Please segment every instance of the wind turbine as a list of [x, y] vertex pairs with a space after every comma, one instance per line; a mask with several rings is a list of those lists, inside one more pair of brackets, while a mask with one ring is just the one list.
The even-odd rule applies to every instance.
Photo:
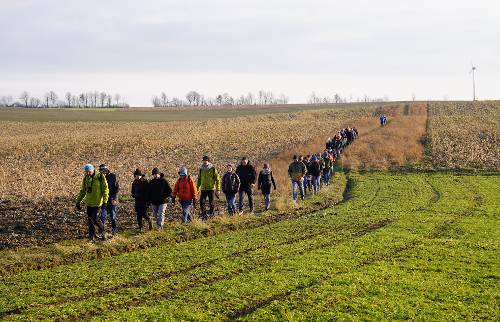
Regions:
[[475, 72], [477, 68], [471, 63], [472, 68], [471, 66], [470, 74], [472, 74], [473, 88], [473, 101], [477, 100], [476, 99], [476, 95], [475, 78]]

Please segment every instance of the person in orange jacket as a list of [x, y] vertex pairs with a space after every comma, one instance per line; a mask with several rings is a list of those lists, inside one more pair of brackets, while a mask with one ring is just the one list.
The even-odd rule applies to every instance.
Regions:
[[192, 217], [190, 211], [191, 206], [196, 207], [195, 203], [197, 194], [196, 186], [192, 177], [188, 173], [186, 167], [181, 167], [178, 172], [179, 178], [176, 182], [174, 187], [173, 194], [172, 203], [176, 204], [174, 203], [177, 196], [183, 211], [182, 221], [183, 223], [192, 222]]

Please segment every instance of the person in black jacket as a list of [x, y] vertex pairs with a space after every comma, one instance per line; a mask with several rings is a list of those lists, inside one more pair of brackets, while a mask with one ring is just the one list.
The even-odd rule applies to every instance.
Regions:
[[236, 213], [236, 205], [235, 201], [236, 193], [238, 193], [240, 186], [240, 179], [238, 175], [234, 171], [234, 166], [231, 164], [227, 164], [227, 171], [222, 178], [222, 182], [221, 184], [223, 193], [226, 195], [227, 205], [227, 210], [229, 215], [232, 215]]
[[172, 189], [166, 179], [165, 179], [163, 174], [161, 174], [158, 168], [153, 168], [152, 173], [153, 179], [149, 182], [148, 189], [149, 201], [152, 207], [153, 213], [156, 218], [157, 229], [162, 231], [164, 222], [167, 203], [171, 198]]
[[258, 178], [258, 190], [262, 190], [261, 191], [264, 196], [265, 206], [265, 211], [269, 210], [271, 201], [270, 197], [273, 187], [275, 191], [276, 189], [276, 184], [271, 170], [268, 163], [264, 163], [263, 168], [260, 172]]
[[143, 219], [147, 220], [149, 230], [152, 230], [152, 223], [151, 219], [148, 214], [148, 197], [149, 199], [148, 190], [148, 182], [141, 170], [136, 169], [134, 173], [135, 179], [132, 184], [131, 194], [135, 201], [135, 209], [139, 228], [142, 232], [143, 224]]
[[321, 168], [317, 155], [312, 155], [312, 156], [309, 163], [308, 169], [308, 173], [309, 175], [310, 173], [313, 192], [314, 195], [318, 193], [319, 192], [320, 184], [321, 172]]
[[99, 172], [104, 175], [108, 185], [109, 191], [109, 196], [107, 204], [103, 204], [101, 208], [100, 214], [101, 220], [104, 226], [106, 223], [108, 213], [110, 216], [112, 228], [112, 234], [116, 235], [118, 231], [118, 222], [117, 218], [118, 204], [118, 197], [120, 189], [118, 177], [113, 173], [112, 174], [105, 164], [101, 164], [99, 167]]
[[246, 194], [248, 198], [249, 208], [251, 215], [254, 210], [253, 193], [253, 189], [255, 185], [257, 177], [255, 169], [250, 163], [246, 157], [242, 157], [240, 165], [239, 164], [236, 170], [236, 174], [240, 177], [239, 200], [239, 210], [241, 215], [243, 213], [244, 199], [244, 194]]

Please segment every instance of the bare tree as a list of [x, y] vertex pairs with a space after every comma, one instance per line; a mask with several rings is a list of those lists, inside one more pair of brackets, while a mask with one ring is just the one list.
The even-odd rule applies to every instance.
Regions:
[[73, 97], [71, 93], [69, 92], [68, 91], [65, 95], [66, 103], [67, 103], [67, 107], [70, 108], [72, 107]]
[[154, 96], [153, 95], [152, 100], [153, 107], [161, 107], [162, 105], [161, 99], [156, 96]]
[[2, 96], [0, 99], [0, 106], [7, 107], [9, 107], [12, 103], [13, 99], [12, 96]]
[[120, 93], [119, 95], [118, 93], [114, 95], [114, 99], [117, 107], [121, 106], [120, 105], [120, 100], [121, 98]]
[[30, 97], [28, 92], [26, 91], [25, 91], [21, 93], [19, 99], [20, 97], [20, 99], [24, 104], [26, 108], [30, 107], [28, 106]]
[[166, 94], [164, 93], [166, 92], [162, 92], [160, 96], [160, 100], [161, 106], [166, 107], [168, 106], [168, 98]]
[[37, 108], [41, 106], [41, 100], [38, 98], [34, 97], [30, 97], [29, 102], [29, 106], [33, 108]]

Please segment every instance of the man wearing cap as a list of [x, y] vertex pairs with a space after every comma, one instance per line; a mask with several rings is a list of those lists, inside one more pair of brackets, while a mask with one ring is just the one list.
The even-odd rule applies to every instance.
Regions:
[[119, 181], [116, 175], [109, 170], [105, 164], [101, 164], [99, 167], [99, 172], [104, 175], [107, 183], [108, 184], [109, 194], [108, 202], [102, 206], [100, 216], [101, 214], [101, 220], [104, 226], [106, 223], [108, 213], [111, 219], [112, 231], [113, 236], [117, 234], [118, 229], [117, 218], [117, 212], [118, 196], [120, 188], [119, 185]]
[[148, 181], [145, 176], [140, 169], [136, 169], [134, 173], [134, 180], [132, 184], [131, 194], [135, 201], [134, 207], [136, 212], [138, 226], [140, 231], [142, 231], [143, 225], [143, 219], [145, 219], [148, 224], [149, 231], [152, 230], [152, 223], [151, 219], [148, 214], [148, 197], [149, 199], [148, 190]]
[[197, 181], [197, 187], [200, 192], [200, 204], [201, 216], [204, 221], [208, 218], [206, 211], [205, 204], [207, 197], [209, 202], [209, 213], [212, 217], [214, 214], [214, 194], [218, 198], [220, 192], [221, 184], [220, 176], [214, 166], [210, 163], [210, 159], [208, 156], [204, 156], [202, 160], [202, 164], [199, 170]]
[[244, 200], [244, 196], [246, 193], [248, 200], [250, 214], [252, 214], [254, 210], [253, 193], [253, 189], [255, 185], [257, 178], [256, 170], [246, 157], [242, 157], [240, 165], [236, 169], [236, 174], [240, 177], [239, 199], [239, 211], [241, 215], [243, 212]]
[[190, 175], [188, 175], [187, 167], [181, 167], [178, 172], [179, 178], [176, 182], [174, 186], [172, 201], [175, 205], [175, 199], [178, 198], [183, 211], [182, 220], [183, 223], [187, 223], [192, 221], [192, 217], [190, 211], [191, 206], [195, 204], [195, 200], [197, 193], [196, 187], [194, 181]]
[[149, 183], [148, 188], [149, 196], [148, 200], [150, 201], [154, 216], [156, 217], [157, 227], [158, 230], [163, 230], [164, 221], [165, 217], [165, 212], [167, 205], [167, 199], [170, 199], [172, 191], [171, 187], [158, 168], [153, 168], [152, 173], [153, 179]]
[[88, 164], [84, 166], [85, 175], [82, 183], [81, 188], [76, 200], [76, 208], [81, 211], [81, 203], [83, 199], [85, 199], [86, 209], [88, 220], [89, 240], [93, 241], [96, 236], [95, 231], [95, 227], [97, 224], [102, 241], [106, 240], [104, 225], [98, 218], [99, 211], [102, 205], [107, 203], [109, 194], [109, 191], [106, 179], [104, 177], [101, 173], [95, 171], [93, 165]]

